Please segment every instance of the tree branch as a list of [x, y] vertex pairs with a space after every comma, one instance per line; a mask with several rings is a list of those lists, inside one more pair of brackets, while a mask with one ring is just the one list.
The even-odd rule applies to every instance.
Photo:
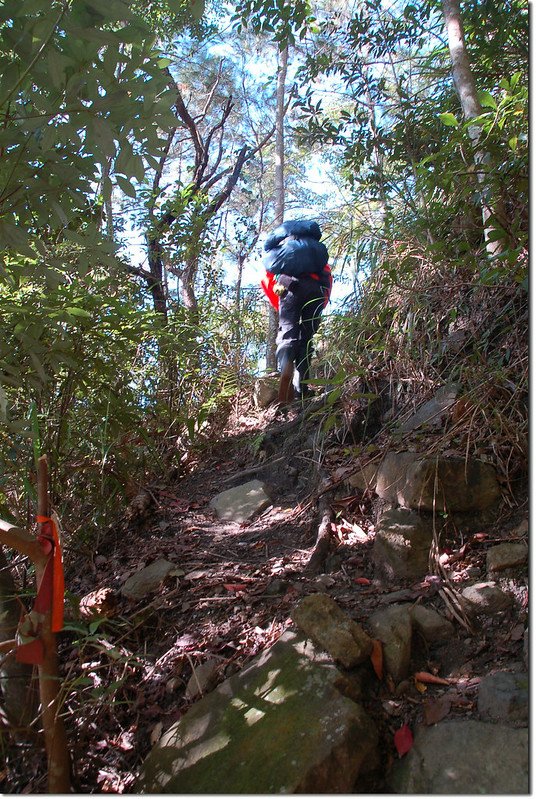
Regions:
[[30, 558], [33, 563], [42, 565], [46, 562], [47, 558], [36, 538], [29, 531], [15, 526], [10, 523], [0, 519], [0, 542], [5, 545], [17, 550], [21, 554]]

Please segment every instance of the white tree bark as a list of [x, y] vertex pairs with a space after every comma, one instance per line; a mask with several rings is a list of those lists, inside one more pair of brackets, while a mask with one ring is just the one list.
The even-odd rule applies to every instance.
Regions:
[[[285, 86], [286, 82], [288, 59], [288, 44], [281, 53], [277, 80], [275, 142], [275, 195], [274, 199], [275, 213], [274, 226], [278, 226], [284, 221], [285, 203], [285, 159], [284, 122], [286, 110], [285, 97], [286, 90]], [[273, 371], [277, 368], [276, 359], [276, 339], [278, 328], [278, 314], [270, 305], [269, 310], [269, 319], [266, 355], [266, 367], [268, 371]]]
[[[466, 47], [459, 0], [443, 0], [443, 8], [452, 66], [453, 81], [460, 101], [465, 120], [469, 121], [480, 115], [482, 111]], [[469, 135], [475, 149], [474, 157], [477, 177], [480, 189], [482, 215], [487, 254], [491, 257], [503, 251], [504, 241], [490, 241], [490, 233], [493, 228], [490, 222], [490, 217], [502, 218], [502, 214], [498, 203], [492, 204], [489, 178], [490, 156], [481, 145], [482, 128], [476, 124], [469, 127]]]

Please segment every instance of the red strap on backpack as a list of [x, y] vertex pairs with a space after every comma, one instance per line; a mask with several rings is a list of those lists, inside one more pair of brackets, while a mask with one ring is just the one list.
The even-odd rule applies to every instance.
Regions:
[[267, 298], [276, 311], [280, 310], [279, 309], [279, 296], [275, 294], [273, 288], [276, 282], [276, 278], [275, 275], [269, 272], [266, 272], [265, 277], [261, 281], [261, 286]]

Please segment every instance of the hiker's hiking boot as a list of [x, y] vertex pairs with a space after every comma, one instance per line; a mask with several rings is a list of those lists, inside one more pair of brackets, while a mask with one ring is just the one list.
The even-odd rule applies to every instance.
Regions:
[[286, 404], [292, 401], [294, 397], [294, 388], [292, 383], [294, 372], [294, 365], [292, 361], [287, 360], [284, 365], [281, 371], [278, 395], [278, 400], [280, 404]]

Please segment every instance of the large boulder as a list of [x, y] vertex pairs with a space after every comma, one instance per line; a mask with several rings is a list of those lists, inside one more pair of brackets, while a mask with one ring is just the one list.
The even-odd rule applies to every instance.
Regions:
[[465, 794], [527, 794], [529, 790], [529, 765], [528, 732], [527, 728], [515, 729], [501, 725], [472, 720], [446, 720], [432, 726], [422, 727], [416, 731], [413, 748], [402, 760], [396, 763], [389, 780], [391, 786], [398, 794], [421, 794], [425, 795], [444, 794], [456, 795]]
[[495, 505], [500, 496], [500, 489], [495, 469], [491, 464], [476, 460], [459, 457], [423, 457], [413, 452], [395, 452], [391, 451], [386, 453], [376, 473], [376, 493], [383, 499], [406, 508], [425, 511], [471, 513], [480, 512]]
[[373, 722], [359, 705], [341, 694], [335, 686], [340, 675], [338, 669], [310, 644], [288, 630], [274, 646], [260, 655], [245, 669], [229, 678], [191, 707], [189, 711], [165, 733], [145, 761], [134, 788], [136, 793], [223, 794], [348, 793], [355, 790], [359, 774], [377, 763], [378, 732]]
[[478, 710], [481, 715], [488, 718], [502, 720], [507, 722], [516, 721], [527, 722], [529, 717], [529, 683], [528, 674], [522, 673], [497, 672], [484, 678], [479, 685], [478, 704]]
[[476, 460], [459, 457], [445, 458], [422, 458], [409, 466], [406, 477], [406, 484], [402, 492], [400, 505], [418, 510], [459, 512], [470, 513], [483, 510], [496, 503], [500, 496], [500, 489], [495, 469], [491, 464]]

